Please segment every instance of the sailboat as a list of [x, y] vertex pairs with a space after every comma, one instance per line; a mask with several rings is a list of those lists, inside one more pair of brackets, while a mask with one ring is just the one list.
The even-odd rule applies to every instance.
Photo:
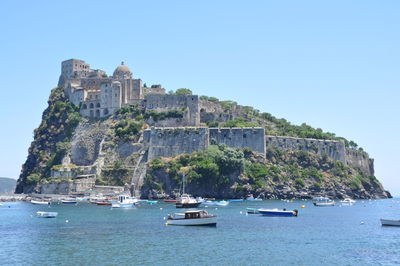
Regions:
[[182, 188], [182, 193], [180, 197], [177, 201], [176, 204], [176, 208], [197, 208], [202, 202], [203, 201], [194, 198], [190, 195], [185, 193], [185, 176], [183, 173]]

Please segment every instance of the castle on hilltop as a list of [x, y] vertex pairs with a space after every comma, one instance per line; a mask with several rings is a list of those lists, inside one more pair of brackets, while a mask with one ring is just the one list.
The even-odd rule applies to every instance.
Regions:
[[105, 71], [97, 69], [91, 69], [89, 64], [82, 60], [75, 59], [71, 59], [62, 62], [61, 67], [61, 73], [58, 85], [64, 87], [64, 91], [71, 102], [80, 108], [81, 115], [88, 118], [103, 118], [111, 115], [120, 108], [127, 105], [136, 104], [140, 105], [148, 110], [163, 111], [188, 108], [188, 112], [185, 113], [185, 124], [192, 126], [199, 125], [200, 121], [199, 114], [199, 105], [198, 96], [194, 95], [170, 95], [165, 93], [165, 89], [159, 84], [153, 85], [149, 87], [143, 84], [141, 79], [134, 78], [130, 69], [122, 62], [115, 70], [112, 76], [108, 76]]

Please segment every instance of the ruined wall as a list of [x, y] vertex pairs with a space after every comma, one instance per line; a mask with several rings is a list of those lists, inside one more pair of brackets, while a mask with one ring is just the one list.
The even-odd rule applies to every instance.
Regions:
[[77, 179], [70, 181], [53, 182], [45, 184], [42, 184], [40, 188], [40, 193], [43, 194], [65, 194], [78, 193], [82, 193], [86, 192], [91, 189], [95, 186], [95, 180], [96, 178], [94, 176], [92, 177]]
[[265, 145], [265, 132], [264, 128], [209, 128], [209, 138], [211, 144], [224, 144], [231, 147], [238, 148], [243, 148], [247, 147], [252, 149], [253, 151], [261, 153], [265, 155], [266, 150]]
[[368, 157], [370, 156], [366, 153], [366, 152], [358, 150], [348, 149], [347, 147], [346, 152], [346, 163], [351, 166], [355, 168], [359, 168], [361, 171], [370, 176], [370, 175], [374, 175], [374, 160]]
[[93, 122], [83, 121], [85, 122], [80, 122], [74, 133], [71, 144], [71, 162], [74, 164], [79, 166], [84, 165], [89, 165], [93, 164], [98, 157], [100, 145], [105, 135], [107, 130], [107, 126], [103, 123], [97, 122]]
[[199, 99], [197, 95], [169, 95], [153, 94], [145, 95], [144, 106], [148, 111], [156, 111], [163, 112], [171, 110], [185, 110], [184, 114], [185, 124], [188, 126], [196, 126], [200, 125], [200, 118]]
[[208, 148], [209, 135], [208, 134], [208, 128], [186, 127], [188, 128], [154, 128], [144, 131], [144, 137], [145, 145], [148, 145], [148, 161], [158, 157], [172, 157], [179, 154], [186, 153], [191, 153], [199, 150], [203, 150]]
[[298, 150], [311, 151], [321, 155], [325, 153], [330, 157], [341, 162], [346, 163], [346, 156], [345, 147], [344, 143], [340, 141], [328, 140], [313, 139], [309, 139], [290, 137], [270, 136], [266, 136], [266, 146], [269, 147], [269, 146], [281, 148], [287, 150]]
[[251, 107], [234, 104], [228, 108], [223, 108], [223, 103], [219, 102], [214, 102], [207, 100], [200, 100], [199, 104], [200, 110], [200, 123], [215, 122], [224, 122], [235, 119], [239, 118], [243, 118], [247, 120], [253, 120], [253, 117], [248, 115], [248, 111]]

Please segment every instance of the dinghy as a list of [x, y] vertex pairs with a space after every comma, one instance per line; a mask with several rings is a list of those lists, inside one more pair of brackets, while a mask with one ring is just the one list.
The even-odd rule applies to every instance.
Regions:
[[297, 217], [298, 215], [298, 210], [292, 210], [280, 209], [274, 208], [276, 209], [258, 209], [258, 212], [263, 215], [266, 216], [278, 216], [293, 217], [291, 216]]
[[400, 220], [394, 220], [384, 219], [380, 219], [382, 226], [400, 226]]
[[56, 212], [49, 212], [40, 211], [36, 212], [37, 217], [42, 218], [54, 218], [59, 214]]
[[187, 211], [183, 213], [177, 213], [174, 215], [169, 215], [167, 219], [166, 225], [170, 225], [191, 226], [216, 226], [217, 220], [217, 216], [212, 214], [209, 214], [207, 211], [203, 210], [193, 210], [191, 211]]

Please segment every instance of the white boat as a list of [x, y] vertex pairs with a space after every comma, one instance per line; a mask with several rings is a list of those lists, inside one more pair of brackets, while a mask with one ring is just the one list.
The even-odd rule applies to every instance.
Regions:
[[176, 203], [176, 208], [196, 208], [203, 202], [199, 201], [188, 194], [182, 194], [181, 196]]
[[392, 220], [384, 219], [380, 219], [382, 226], [400, 226], [400, 220]]
[[247, 197], [246, 200], [249, 201], [262, 201], [262, 199], [260, 198], [254, 198], [253, 195], [251, 195]]
[[29, 201], [33, 204], [38, 205], [50, 205], [50, 202], [46, 201], [33, 200]]
[[56, 212], [49, 212], [40, 211], [36, 212], [37, 217], [44, 218], [54, 218], [59, 214]]
[[229, 201], [221, 200], [223, 201], [220, 201], [216, 202], [216, 205], [219, 206], [228, 206], [229, 205]]
[[122, 195], [118, 196], [118, 201], [112, 203], [112, 208], [131, 208], [139, 201], [137, 198], [128, 196], [129, 195]]
[[265, 216], [278, 216], [293, 217], [291, 216], [297, 217], [298, 215], [298, 210], [293, 210], [279, 209], [275, 208], [273, 209], [258, 209], [258, 213], [259, 213]]
[[67, 199], [63, 199], [62, 198], [61, 203], [66, 204], [76, 204], [78, 203], [76, 199], [69, 198]]
[[201, 206], [213, 206], [217, 204], [217, 202], [216, 201], [206, 200], [207, 201], [203, 201], [201, 204]]
[[328, 198], [324, 197], [317, 197], [312, 200], [314, 200], [313, 205], [314, 203], [314, 206], [322, 207], [326, 207], [335, 206], [335, 201], [332, 200]]
[[351, 205], [356, 202], [356, 201], [350, 198], [345, 198], [344, 200], [340, 201], [342, 204], [343, 205]]
[[169, 215], [167, 219], [166, 225], [171, 225], [192, 226], [216, 226], [217, 220], [217, 216], [212, 214], [209, 214], [207, 211], [203, 210], [193, 210], [191, 211], [187, 211], [183, 213], [177, 213], [173, 216]]

